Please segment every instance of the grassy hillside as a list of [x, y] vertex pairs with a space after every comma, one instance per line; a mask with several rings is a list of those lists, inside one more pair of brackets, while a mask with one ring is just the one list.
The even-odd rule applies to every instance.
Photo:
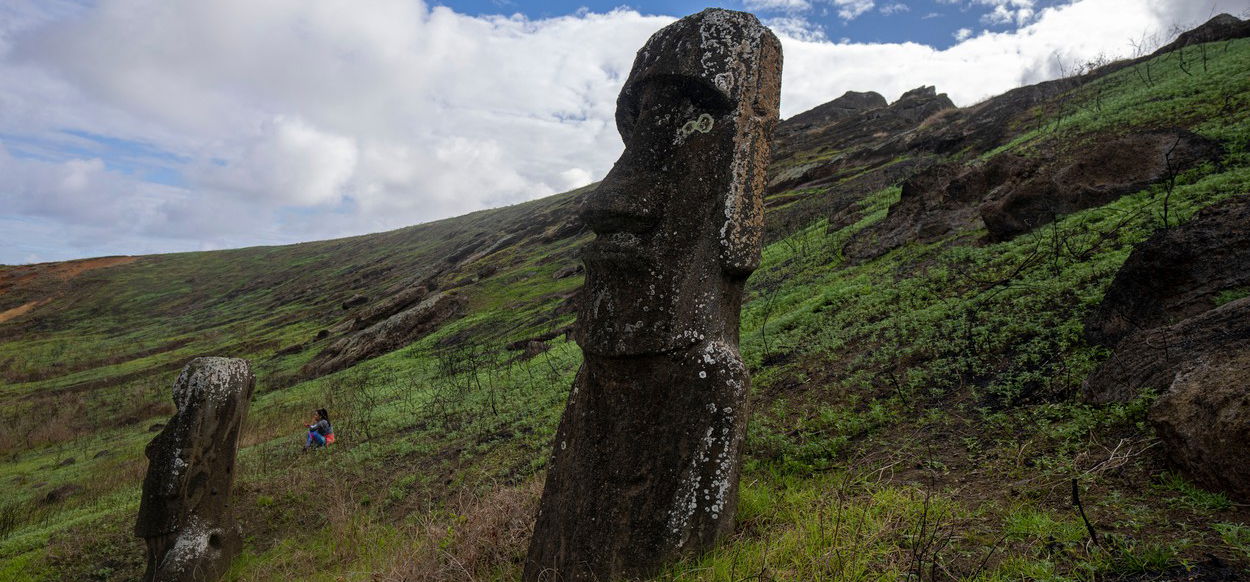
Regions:
[[[1250, 511], [1220, 494], [1201, 490], [1167, 469], [1144, 416], [1152, 395], [1126, 405], [1091, 407], [1074, 398], [1083, 380], [1107, 354], [1083, 341], [1082, 318], [1099, 299], [1133, 246], [1165, 223], [1175, 225], [1214, 201], [1250, 193], [1250, 39], [1192, 47], [1188, 62], [1171, 52], [1127, 68], [1077, 78], [1002, 121], [993, 144], [902, 149], [884, 161], [864, 155], [889, 143], [922, 144], [995, 104], [946, 113], [876, 141], [838, 142], [836, 133], [773, 166], [774, 177], [799, 165], [843, 164], [831, 179], [769, 194], [769, 243], [742, 312], [742, 350], [753, 375], [753, 406], [737, 531], [718, 551], [665, 572], [663, 580], [946, 580], [1236, 579], [1250, 570]], [[126, 580], [142, 571], [143, 544], [131, 535], [151, 427], [173, 412], [168, 387], [189, 357], [212, 354], [249, 358], [258, 375], [258, 393], [243, 437], [236, 491], [247, 540], [230, 580], [514, 580], [518, 575], [554, 430], [581, 354], [562, 334], [581, 275], [556, 278], [590, 236], [573, 219], [578, 191], [520, 205], [370, 236], [289, 246], [0, 268], [0, 486], [0, 580]], [[898, 203], [901, 181], [888, 168], [1007, 155], [1051, 156], [1125, 132], [1178, 126], [1220, 141], [1225, 157], [1098, 208], [1077, 212], [1007, 242], [989, 243], [978, 229], [899, 248], [861, 264], [845, 259], [842, 247]], [[358, 312], [416, 281], [430, 280], [467, 298], [464, 314], [408, 346], [328, 376], [309, 378], [300, 371]], [[313, 407], [330, 408], [341, 441], [329, 450], [300, 454], [301, 424]], [[365, 307], [342, 308], [359, 294]]]

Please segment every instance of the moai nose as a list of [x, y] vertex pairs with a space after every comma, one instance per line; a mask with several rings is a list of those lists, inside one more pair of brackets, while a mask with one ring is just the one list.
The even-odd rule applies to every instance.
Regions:
[[660, 177], [633, 163], [634, 157], [627, 151], [596, 189], [588, 195], [582, 210], [582, 219], [597, 235], [619, 232], [641, 233], [652, 229], [658, 221], [663, 200]]

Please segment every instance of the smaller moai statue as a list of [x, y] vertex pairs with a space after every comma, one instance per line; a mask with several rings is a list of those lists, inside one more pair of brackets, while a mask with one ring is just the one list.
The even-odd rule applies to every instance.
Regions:
[[208, 582], [221, 577], [242, 548], [241, 532], [230, 503], [239, 434], [249, 407], [256, 380], [246, 359], [204, 357], [194, 359], [183, 370], [173, 386], [173, 397], [177, 411], [164, 428], [148, 445], [145, 452], [149, 460], [135, 531], [137, 536], [145, 539], [147, 550], [146, 582]]

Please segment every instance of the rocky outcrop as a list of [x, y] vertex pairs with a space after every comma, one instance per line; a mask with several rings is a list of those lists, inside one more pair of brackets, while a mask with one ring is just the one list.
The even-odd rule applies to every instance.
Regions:
[[231, 497], [239, 433], [247, 413], [255, 384], [254, 377], [246, 360], [214, 357], [193, 359], [183, 370], [174, 385], [173, 396], [177, 411], [164, 428], [148, 445], [145, 452], [149, 460], [135, 531], [147, 544], [147, 567], [144, 579], [149, 582], [204, 582], [218, 579], [242, 549], [241, 533], [233, 511]]
[[1150, 420], [1173, 463], [1193, 480], [1209, 488], [1226, 491], [1243, 501], [1250, 500], [1250, 437], [1250, 344], [1242, 344], [1212, 353], [1188, 362], [1176, 373], [1170, 386], [1151, 411]]
[[758, 265], [762, 240], [764, 172], [780, 100], [781, 46], [776, 37], [749, 14], [711, 8], [661, 29], [640, 50], [618, 100], [617, 125], [627, 149], [585, 204], [583, 218], [597, 236], [584, 250], [586, 281], [574, 336], [585, 354], [560, 426], [522, 579], [578, 581], [637, 579], [653, 575], [665, 562], [706, 549], [733, 529], [749, 379], [738, 351], [739, 312], [745, 280]]
[[[839, 175], [846, 176], [862, 173], [875, 167], [889, 164], [906, 151], [901, 137], [922, 125], [925, 120], [940, 112], [955, 109], [947, 95], [937, 93], [935, 87], [927, 86], [909, 91], [888, 106], [868, 109], [825, 125], [814, 124], [810, 129], [799, 130], [800, 120], [788, 120], [779, 127], [774, 162], [774, 174], [769, 178], [767, 192], [774, 193], [796, 188], [804, 188], [834, 181]], [[809, 159], [813, 152], [831, 152], [831, 155]]]
[[1091, 342], [1114, 347], [1112, 355], [1084, 384], [1085, 399], [1095, 403], [1126, 402], [1151, 389], [1162, 394], [1149, 415], [1171, 462], [1193, 479], [1209, 487], [1222, 489], [1243, 499], [1250, 499], [1250, 470], [1244, 462], [1250, 452], [1250, 330], [1250, 296], [1219, 304], [1250, 289], [1250, 234], [1244, 229], [1250, 216], [1250, 197], [1240, 196], [1208, 208], [1183, 226], [1161, 231], [1137, 246], [1116, 276], [1102, 302], [1086, 320], [1086, 336]]
[[914, 175], [903, 182], [899, 201], [891, 206], [885, 219], [859, 232], [849, 240], [842, 251], [851, 262], [859, 262], [880, 256], [909, 242], [929, 243], [958, 232], [980, 228], [979, 203], [990, 191], [1011, 180], [1030, 179], [1036, 171], [1036, 166], [1023, 158], [1011, 154], [998, 156], [985, 163], [969, 164], [947, 163], [935, 165]]
[[1099, 306], [1085, 319], [1086, 338], [1093, 343], [1114, 347], [1123, 339], [1134, 332], [1172, 324], [1214, 308], [1222, 292], [1250, 289], [1250, 196], [1231, 199], [1207, 208], [1181, 227], [1158, 231], [1150, 238], [1137, 246], [1116, 275]]
[[1094, 403], [1126, 402], [1135, 398], [1147, 389], [1162, 393], [1171, 385], [1177, 373], [1198, 362], [1236, 348], [1250, 341], [1250, 298], [1242, 298], [1172, 325], [1134, 332], [1119, 342], [1111, 357], [1084, 382], [1085, 399]]
[[[464, 298], [455, 292], [441, 292], [430, 295], [420, 286], [404, 291], [405, 299], [414, 296], [424, 297], [419, 303], [339, 339], [319, 353], [302, 369], [301, 374], [308, 378], [323, 376], [349, 367], [361, 361], [396, 350], [440, 328], [445, 322], [461, 315], [465, 302]], [[355, 325], [361, 325], [362, 318], [357, 318]], [[403, 303], [399, 299], [391, 298], [398, 303]]]
[[848, 91], [841, 96], [829, 102], [793, 116], [777, 126], [775, 138], [779, 140], [791, 135], [830, 124], [878, 108], [886, 107], [888, 103], [884, 97], [874, 91], [864, 92]]
[[1181, 34], [1172, 42], [1156, 51], [1152, 56], [1158, 55], [1174, 51], [1181, 48], [1197, 44], [1250, 37], [1250, 21], [1240, 19], [1225, 12], [1212, 18], [1202, 25]]
[[1054, 221], [1057, 216], [1102, 205], [1170, 178], [1201, 163], [1217, 159], [1222, 151], [1218, 143], [1185, 130], [1161, 130], [1129, 134], [1116, 139], [1095, 141], [1074, 151], [1069, 157], [1042, 166], [1028, 179], [1016, 180], [992, 192], [979, 209], [991, 240], [1007, 240]]

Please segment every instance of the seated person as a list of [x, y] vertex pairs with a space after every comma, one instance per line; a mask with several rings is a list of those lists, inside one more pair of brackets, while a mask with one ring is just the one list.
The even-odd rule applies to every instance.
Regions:
[[325, 408], [315, 410], [314, 422], [305, 426], [309, 429], [304, 449], [315, 448], [323, 446], [334, 441], [333, 429], [328, 417], [328, 413]]

